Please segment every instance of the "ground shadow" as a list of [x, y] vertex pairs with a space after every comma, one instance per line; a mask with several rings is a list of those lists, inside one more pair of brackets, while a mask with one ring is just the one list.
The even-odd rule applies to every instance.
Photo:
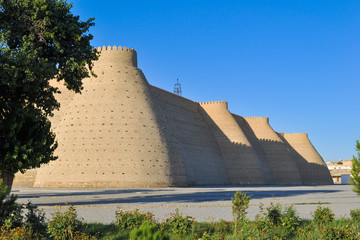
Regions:
[[[125, 196], [121, 196], [123, 190], [109, 190], [77, 194], [85, 197], [82, 199], [77, 198], [71, 199], [74, 195], [73, 193], [69, 193], [69, 195], [60, 195], [63, 197], [69, 196], [69, 199], [59, 199], [56, 203], [52, 202], [46, 202], [46, 197], [52, 197], [57, 196], [54, 194], [44, 195], [40, 193], [36, 194], [40, 197], [45, 197], [44, 202], [40, 203], [34, 203], [34, 205], [41, 206], [50, 206], [71, 204], [72, 205], [96, 205], [119, 204], [134, 204], [159, 203], [157, 204], [166, 203], [197, 203], [206, 202], [229, 201], [237, 191], [230, 191], [224, 190], [200, 192], [165, 194], [147, 195], [148, 189], [141, 191], [137, 190], [138, 193], [129, 197]], [[243, 191], [250, 195], [252, 199], [280, 198], [308, 194], [317, 194], [321, 193], [323, 194], [341, 192], [341, 190], [306, 190], [302, 189], [296, 190], [263, 190], [255, 191], [257, 190]], [[100, 196], [104, 194], [108, 194], [105, 199]], [[26, 199], [26, 194], [18, 197], [21, 198]], [[111, 191], [114, 196], [111, 196]]]

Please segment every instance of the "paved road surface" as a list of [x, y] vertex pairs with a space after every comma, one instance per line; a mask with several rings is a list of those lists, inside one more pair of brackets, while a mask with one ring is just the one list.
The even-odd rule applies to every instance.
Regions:
[[247, 216], [252, 220], [259, 211], [259, 205], [269, 206], [271, 202], [275, 203], [279, 203], [285, 206], [294, 205], [300, 217], [305, 218], [311, 218], [312, 214], [319, 204], [330, 207], [334, 212], [336, 217], [349, 216], [350, 209], [360, 208], [360, 197], [351, 191], [352, 186], [348, 185], [331, 185], [327, 186], [277, 186], [215, 187], [171, 188], [133, 189], [95, 189], [27, 188], [14, 188], [12, 193], [18, 195], [18, 202], [23, 203], [30, 201], [45, 211], [47, 217], [50, 218], [52, 212], [56, 211], [56, 205], [62, 205], [71, 204], [75, 206], [79, 216], [88, 222], [98, 222], [109, 223], [115, 220], [115, 211], [119, 208], [126, 210], [132, 210], [137, 208], [143, 211], [151, 211], [159, 221], [164, 220], [177, 209], [182, 213], [194, 217], [198, 221], [209, 221], [223, 219], [228, 220], [232, 220], [231, 198], [236, 191], [245, 191], [252, 196]]

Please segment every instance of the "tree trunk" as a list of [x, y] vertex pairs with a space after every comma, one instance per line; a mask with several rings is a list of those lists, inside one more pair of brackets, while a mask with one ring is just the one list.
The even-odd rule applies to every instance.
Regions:
[[3, 179], [3, 183], [6, 187], [7, 185], [10, 191], [11, 191], [14, 178], [14, 174], [6, 171], [2, 171], [1, 173], [0, 171], [0, 179]]

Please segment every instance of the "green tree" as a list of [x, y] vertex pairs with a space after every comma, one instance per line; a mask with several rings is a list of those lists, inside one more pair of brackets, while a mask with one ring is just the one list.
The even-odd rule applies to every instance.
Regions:
[[70, 12], [72, 5], [63, 0], [0, 0], [0, 178], [3, 178], [6, 185], [11, 187], [14, 174], [19, 171], [23, 172], [28, 169], [35, 168], [56, 158], [53, 153], [57, 146], [54, 134], [51, 130], [51, 124], [48, 117], [53, 115], [53, 111], [61, 106], [55, 99], [54, 94], [60, 92], [57, 88], [50, 85], [50, 80], [54, 79], [63, 82], [68, 89], [79, 93], [82, 89], [82, 79], [94, 75], [92, 71], [92, 61], [97, 60], [99, 53], [89, 44], [93, 36], [87, 32], [94, 23], [93, 17], [84, 22]]
[[352, 168], [351, 173], [350, 182], [354, 187], [353, 191], [360, 195], [360, 143], [358, 140], [356, 143], [357, 158], [356, 156], [353, 156], [352, 163]]

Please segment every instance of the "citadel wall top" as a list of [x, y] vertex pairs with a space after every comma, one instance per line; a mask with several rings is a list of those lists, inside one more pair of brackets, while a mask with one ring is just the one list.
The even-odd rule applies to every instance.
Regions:
[[115, 67], [113, 68], [128, 66], [137, 67], [137, 53], [134, 49], [120, 46], [119, 47], [115, 46], [111, 47], [109, 46], [107, 47], [103, 46], [96, 49], [100, 52], [101, 52], [101, 56], [99, 59], [96, 63], [100, 68], [105, 67]]

